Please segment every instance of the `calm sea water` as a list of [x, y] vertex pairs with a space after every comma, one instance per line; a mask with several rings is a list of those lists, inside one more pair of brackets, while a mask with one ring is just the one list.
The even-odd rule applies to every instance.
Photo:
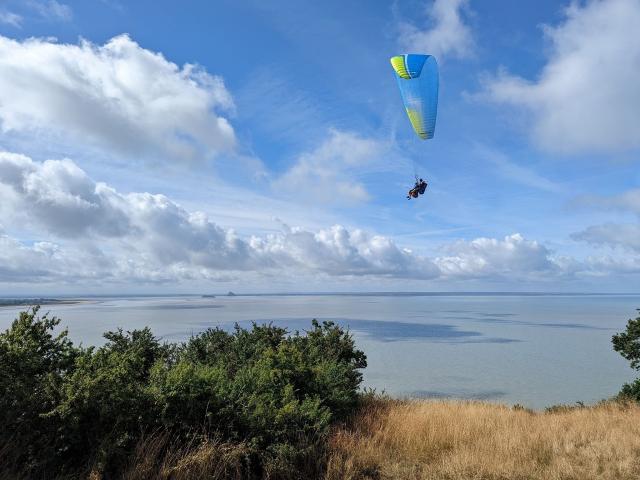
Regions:
[[[307, 329], [311, 319], [332, 320], [350, 328], [358, 347], [367, 353], [369, 365], [364, 374], [366, 385], [396, 396], [478, 399], [521, 404], [536, 408], [558, 403], [594, 402], [615, 394], [623, 383], [635, 378], [629, 366], [611, 347], [611, 335], [624, 329], [627, 319], [635, 317], [640, 304], [640, 295], [384, 295], [246, 296], [207, 298], [192, 296], [158, 297], [92, 298], [81, 304], [49, 306], [42, 308], [61, 318], [73, 339], [86, 345], [102, 343], [102, 332], [122, 327], [126, 330], [150, 326], [156, 335], [171, 341], [181, 340], [210, 327], [232, 328], [235, 322], [248, 327], [252, 321], [269, 322], [295, 330]], [[1, 307], [0, 328], [7, 329], [20, 307]]]

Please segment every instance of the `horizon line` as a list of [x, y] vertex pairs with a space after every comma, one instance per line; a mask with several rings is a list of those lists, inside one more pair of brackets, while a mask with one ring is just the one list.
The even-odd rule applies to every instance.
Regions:
[[195, 296], [202, 297], [267, 296], [489, 296], [493, 295], [504, 296], [587, 296], [591, 295], [608, 296], [622, 295], [633, 296], [640, 296], [640, 292], [582, 292], [578, 291], [568, 292], [536, 291], [348, 291], [344, 292], [336, 291], [304, 292], [259, 292], [237, 293], [229, 290], [228, 292], [208, 293], [204, 292], [184, 293], [113, 293], [97, 294], [93, 293], [63, 294], [16, 294], [10, 295], [0, 294], [0, 299], [42, 299], [73, 298], [108, 297], [191, 297]]

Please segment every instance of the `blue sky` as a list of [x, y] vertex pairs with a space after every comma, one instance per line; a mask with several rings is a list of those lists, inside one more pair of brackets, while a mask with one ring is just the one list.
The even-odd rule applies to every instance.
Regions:
[[[640, 286], [640, 68], [640, 4], [636, 0], [511, 2], [474, 0], [311, 2], [288, 1], [164, 2], [4, 0], [0, 8], [0, 293], [81, 293], [134, 292], [432, 290], [638, 291]], [[404, 112], [388, 57], [405, 52], [434, 53], [440, 65], [440, 99], [435, 139], [424, 142], [415, 137]], [[431, 185], [425, 197], [409, 202], [404, 197], [413, 180], [413, 163]]]

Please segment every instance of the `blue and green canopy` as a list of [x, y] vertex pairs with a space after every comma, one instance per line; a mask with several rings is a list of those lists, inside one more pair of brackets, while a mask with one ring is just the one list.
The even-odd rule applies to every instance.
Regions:
[[435, 129], [437, 110], [439, 81], [438, 74], [438, 67], [435, 59], [432, 55], [412, 54], [393, 56], [390, 60], [395, 72], [397, 81], [408, 117], [417, 135], [422, 139], [428, 139], [433, 138]]

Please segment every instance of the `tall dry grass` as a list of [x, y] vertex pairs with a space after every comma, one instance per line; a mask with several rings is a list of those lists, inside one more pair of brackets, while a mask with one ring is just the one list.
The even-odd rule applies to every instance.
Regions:
[[[122, 480], [198, 480], [202, 479], [215, 480], [243, 480], [249, 477], [249, 449], [243, 444], [235, 444], [206, 439], [199, 442], [185, 443], [175, 443], [167, 433], [160, 432], [143, 438], [138, 443], [130, 461], [129, 466], [121, 476]], [[104, 480], [97, 470], [93, 470], [88, 476], [88, 480]]]
[[332, 435], [325, 480], [388, 479], [426, 479], [467, 480], [472, 479], [609, 480], [640, 479], [640, 406], [611, 403], [585, 408], [560, 408], [552, 412], [540, 413], [487, 403], [440, 401], [373, 401], [359, 413], [350, 426], [338, 430]]

